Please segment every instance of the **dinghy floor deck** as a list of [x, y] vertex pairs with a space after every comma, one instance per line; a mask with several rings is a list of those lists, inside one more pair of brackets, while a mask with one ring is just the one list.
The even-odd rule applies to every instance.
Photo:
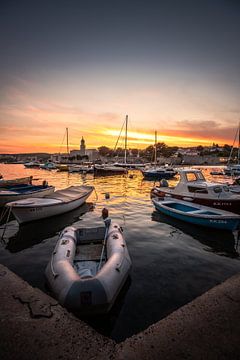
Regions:
[[75, 262], [78, 261], [98, 261], [100, 260], [103, 246], [103, 244], [89, 244], [87, 245], [81, 245], [77, 246], [76, 253], [74, 260]]

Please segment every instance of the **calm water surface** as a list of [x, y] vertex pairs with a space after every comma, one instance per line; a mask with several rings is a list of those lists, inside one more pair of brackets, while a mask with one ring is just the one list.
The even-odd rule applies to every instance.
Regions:
[[[130, 172], [134, 177], [124, 176], [102, 177], [95, 178], [91, 175], [84, 175], [34, 169], [25, 169], [23, 165], [10, 165], [0, 164], [0, 172], [7, 178], [12, 178], [33, 175], [37, 182], [41, 182], [46, 179], [49, 183], [59, 189], [72, 185], [86, 184], [95, 186], [96, 192], [92, 194], [87, 203], [80, 208], [64, 215], [25, 225], [19, 227], [16, 221], [12, 218], [7, 229], [5, 238], [0, 245], [0, 262], [7, 266], [33, 286], [41, 289], [46, 292], [44, 273], [45, 269], [57, 240], [59, 232], [66, 226], [71, 224], [92, 226], [103, 223], [100, 218], [102, 207], [108, 207], [111, 217], [122, 225], [133, 265], [131, 275], [111, 312], [108, 316], [85, 320], [102, 333], [118, 341], [122, 340], [146, 328], [195, 298], [214, 286], [240, 271], [240, 260], [235, 249], [234, 237], [230, 234], [202, 228], [184, 223], [159, 214], [154, 209], [150, 200], [149, 194], [154, 182], [144, 181], [140, 172], [136, 170]], [[206, 178], [212, 179], [209, 173], [211, 168], [203, 168]], [[219, 181], [229, 181], [223, 177], [214, 177]], [[110, 193], [110, 199], [105, 198], [106, 193]]]

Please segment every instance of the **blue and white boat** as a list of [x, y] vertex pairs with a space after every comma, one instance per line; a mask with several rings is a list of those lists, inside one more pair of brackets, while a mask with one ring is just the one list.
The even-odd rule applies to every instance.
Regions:
[[52, 186], [50, 186], [44, 181], [42, 185], [34, 185], [28, 184], [16, 185], [4, 190], [0, 190], [0, 207], [4, 206], [5, 204], [9, 202], [16, 201], [32, 197], [37, 197], [37, 198], [52, 194], [53, 193], [55, 188]]
[[240, 215], [235, 214], [224, 210], [213, 208], [194, 203], [193, 204], [186, 201], [178, 200], [172, 198], [170, 199], [164, 198], [164, 200], [152, 199], [153, 203], [155, 207], [158, 211], [175, 218], [189, 223], [206, 227], [209, 227], [221, 230], [227, 230], [234, 231], [240, 229]]

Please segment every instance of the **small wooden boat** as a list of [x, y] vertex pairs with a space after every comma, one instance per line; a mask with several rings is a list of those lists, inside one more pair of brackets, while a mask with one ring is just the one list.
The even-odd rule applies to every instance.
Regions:
[[54, 192], [54, 186], [50, 186], [46, 183], [44, 181], [42, 185], [33, 185], [29, 184], [23, 185], [17, 185], [10, 187], [6, 190], [0, 190], [0, 207], [1, 207], [10, 202], [24, 199], [33, 197], [36, 198], [40, 198], [50, 194]]
[[197, 225], [214, 228], [222, 230], [230, 230], [232, 231], [240, 229], [240, 215], [235, 214], [230, 212], [201, 205], [195, 203], [193, 204], [186, 201], [166, 198], [163, 200], [152, 199], [153, 203], [155, 207], [158, 211], [170, 216], [181, 220], [187, 222]]
[[18, 178], [14, 179], [10, 179], [6, 180], [2, 178], [0, 180], [0, 188], [8, 188], [13, 186], [20, 185], [25, 184], [23, 185], [31, 184], [33, 178], [31, 177], [33, 176], [28, 176], [30, 177]]
[[65, 189], [57, 191], [40, 199], [33, 197], [18, 201], [8, 203], [6, 206], [11, 207], [11, 210], [17, 220], [20, 224], [45, 218], [65, 213], [74, 209], [82, 205], [90, 195], [95, 188], [92, 186], [71, 186]]
[[45, 274], [50, 288], [60, 304], [71, 310], [76, 311], [84, 315], [89, 315], [99, 313], [107, 313], [111, 308], [116, 298], [124, 284], [129, 274], [131, 267], [131, 261], [121, 227], [117, 224], [113, 223], [113, 225], [108, 217], [105, 221], [106, 227], [82, 228], [68, 227], [63, 230], [57, 243], [47, 267]]

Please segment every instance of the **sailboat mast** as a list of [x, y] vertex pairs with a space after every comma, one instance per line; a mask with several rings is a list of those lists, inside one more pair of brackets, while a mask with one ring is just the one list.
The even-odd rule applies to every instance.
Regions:
[[66, 128], [66, 132], [67, 142], [67, 153], [69, 156], [69, 150], [68, 137], [68, 128]]
[[125, 126], [125, 151], [124, 162], [126, 165], [127, 161], [127, 138], [128, 122], [128, 115], [126, 115]]
[[157, 162], [157, 131], [155, 131], [155, 151], [154, 155], [155, 153], [154, 158], [154, 162], [156, 168]]
[[238, 134], [238, 163], [239, 165], [240, 157], [240, 122], [239, 120]]

